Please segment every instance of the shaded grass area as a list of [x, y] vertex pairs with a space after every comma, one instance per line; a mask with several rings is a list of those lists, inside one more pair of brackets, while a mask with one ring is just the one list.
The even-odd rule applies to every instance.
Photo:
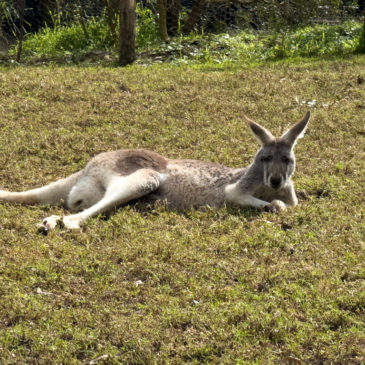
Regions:
[[117, 148], [147, 147], [172, 158], [192, 158], [209, 160], [233, 166], [249, 165], [257, 146], [242, 118], [242, 112], [257, 120], [278, 135], [311, 108], [313, 117], [305, 138], [299, 141], [296, 150], [298, 170], [294, 178], [301, 199], [299, 206], [277, 215], [259, 212], [253, 209], [224, 208], [182, 212], [167, 211], [163, 205], [150, 206], [140, 203], [120, 209], [105, 219], [93, 219], [79, 232], [69, 232], [59, 229], [45, 237], [37, 234], [35, 225], [46, 216], [65, 213], [61, 208], [34, 207], [0, 204], [0, 349], [2, 362], [8, 364], [87, 363], [94, 359], [106, 364], [275, 364], [279, 363], [318, 364], [362, 364], [365, 360], [364, 310], [365, 306], [364, 235], [364, 136], [365, 82], [364, 56], [349, 59], [297, 64], [214, 70], [155, 65], [148, 68], [140, 66], [121, 69], [57, 67], [0, 69], [0, 173], [1, 189], [22, 190], [41, 185], [77, 171], [96, 153]]

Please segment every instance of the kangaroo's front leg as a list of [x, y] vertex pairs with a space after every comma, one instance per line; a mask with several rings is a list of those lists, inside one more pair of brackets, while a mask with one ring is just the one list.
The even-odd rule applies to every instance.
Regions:
[[265, 211], [274, 212], [276, 213], [286, 209], [285, 203], [280, 200], [273, 200], [272, 202], [268, 202], [257, 198], [249, 194], [244, 194], [237, 188], [237, 184], [232, 184], [225, 187], [225, 195], [227, 200], [233, 203], [243, 206], [251, 206], [251, 207], [264, 209]]
[[65, 227], [69, 229], [79, 229], [82, 224], [90, 217], [109, 211], [118, 206], [126, 203], [132, 200], [137, 199], [150, 193], [157, 189], [160, 183], [161, 174], [156, 171], [149, 169], [141, 169], [127, 176], [115, 176], [111, 180], [103, 198], [95, 204], [83, 211], [79, 213], [63, 217], [62, 221]]

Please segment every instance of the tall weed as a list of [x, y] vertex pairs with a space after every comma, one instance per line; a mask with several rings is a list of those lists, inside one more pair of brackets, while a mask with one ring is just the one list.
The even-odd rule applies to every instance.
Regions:
[[147, 7], [143, 7], [138, 3], [136, 8], [137, 20], [137, 28], [136, 43], [137, 47], [143, 47], [157, 42], [160, 40], [159, 36], [158, 27], [158, 23], [156, 17], [151, 10]]
[[358, 40], [358, 44], [356, 50], [359, 53], [365, 53], [365, 21], [364, 21], [360, 36]]

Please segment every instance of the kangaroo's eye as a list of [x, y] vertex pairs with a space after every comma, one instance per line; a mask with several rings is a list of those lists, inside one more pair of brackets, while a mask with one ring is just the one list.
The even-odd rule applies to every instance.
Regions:
[[284, 164], [289, 164], [291, 161], [291, 159], [285, 156], [282, 157], [282, 162], [286, 163]]
[[272, 160], [272, 156], [265, 156], [261, 157], [261, 162], [270, 162]]

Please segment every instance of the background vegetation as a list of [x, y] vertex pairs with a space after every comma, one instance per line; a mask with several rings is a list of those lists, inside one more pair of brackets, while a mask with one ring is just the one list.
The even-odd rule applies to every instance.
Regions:
[[[210, 61], [220, 63], [227, 61], [256, 62], [302, 56], [307, 57], [363, 52], [364, 46], [364, 24], [361, 15], [364, 2], [323, 0], [319, 1], [251, 1], [247, 0], [235, 2], [229, 0], [191, 1], [175, 0], [167, 4], [167, 38], [162, 41], [161, 36], [159, 7], [156, 1], [149, 0], [137, 2], [137, 36], [136, 41], [138, 61], [147, 63], [165, 61], [203, 63]], [[20, 58], [27, 63], [53, 62], [64, 63], [96, 62], [112, 65], [116, 63], [118, 43], [118, 0], [91, 2], [87, 0], [40, 3], [44, 6], [26, 8], [23, 28], [19, 24], [19, 6], [16, 1], [2, 0], [0, 8], [0, 38], [4, 40], [9, 36], [10, 58], [2, 54], [3, 62]], [[19, 53], [20, 42], [11, 43], [11, 39], [22, 37], [26, 33]], [[195, 10], [197, 12], [194, 23], [190, 20]], [[172, 10], [176, 8], [177, 16], [173, 16]], [[185, 31], [188, 23], [190, 31]], [[197, 3], [201, 4], [198, 8], [194, 7]]]

